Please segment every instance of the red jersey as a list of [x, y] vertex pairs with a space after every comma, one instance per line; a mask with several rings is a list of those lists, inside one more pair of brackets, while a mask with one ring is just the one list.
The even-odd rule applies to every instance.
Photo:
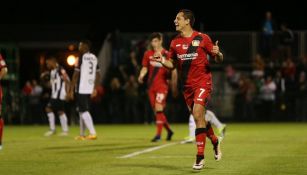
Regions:
[[[148, 87], [152, 88], [150, 87], [164, 86], [164, 87], [168, 85], [167, 82], [169, 72], [167, 68], [166, 68], [160, 63], [153, 60], [153, 56], [155, 52], [154, 50], [149, 50], [145, 52], [144, 55], [142, 62], [142, 66], [148, 68], [148, 74], [149, 72], [148, 79]], [[161, 53], [166, 59], [168, 56], [168, 51], [164, 49], [163, 49]]]
[[172, 40], [170, 48], [170, 58], [177, 62], [177, 66], [184, 88], [194, 88], [202, 86], [212, 86], [212, 79], [211, 72], [209, 66], [209, 61], [207, 55], [216, 56], [211, 52], [214, 46], [209, 36], [200, 32], [194, 31], [191, 37], [183, 37], [179, 35]]

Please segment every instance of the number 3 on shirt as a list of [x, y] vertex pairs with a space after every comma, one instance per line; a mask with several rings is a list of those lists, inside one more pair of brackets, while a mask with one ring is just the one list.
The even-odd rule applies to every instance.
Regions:
[[89, 69], [90, 69], [89, 74], [93, 74], [93, 62], [91, 61], [89, 61], [90, 66]]

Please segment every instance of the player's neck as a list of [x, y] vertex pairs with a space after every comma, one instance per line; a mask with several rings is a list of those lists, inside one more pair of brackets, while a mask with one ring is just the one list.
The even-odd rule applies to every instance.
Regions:
[[194, 31], [193, 30], [191, 27], [187, 27], [187, 28], [182, 30], [181, 32], [181, 36], [184, 37], [191, 37]]
[[163, 49], [163, 47], [157, 47], [159, 48], [155, 48], [154, 51], [159, 52], [161, 52]]

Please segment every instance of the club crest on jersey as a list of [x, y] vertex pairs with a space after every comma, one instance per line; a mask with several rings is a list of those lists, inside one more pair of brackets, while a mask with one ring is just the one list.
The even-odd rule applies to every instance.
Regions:
[[192, 46], [199, 46], [200, 45], [200, 41], [198, 40], [193, 40], [192, 42]]
[[187, 50], [188, 49], [188, 45], [187, 44], [183, 44], [182, 47], [182, 49]]

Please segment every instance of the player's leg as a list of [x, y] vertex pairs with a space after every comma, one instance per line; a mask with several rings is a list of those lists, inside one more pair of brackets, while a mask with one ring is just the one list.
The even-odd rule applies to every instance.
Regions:
[[79, 119], [80, 131], [80, 135], [76, 137], [75, 136], [75, 140], [85, 140], [85, 133], [86, 127], [83, 120], [81, 116], [81, 114], [79, 111]]
[[2, 89], [0, 85], [0, 151], [2, 148], [2, 141], [3, 135], [4, 121], [2, 117], [2, 97], [3, 99]]
[[[2, 149], [2, 139], [3, 135], [4, 121], [3, 119], [0, 111], [0, 150]], [[1, 111], [1, 109], [1, 107], [0, 108]], [[1, 106], [1, 104], [0, 105]]]
[[223, 139], [225, 135], [226, 129], [226, 125], [220, 122], [219, 120], [213, 112], [209, 110], [207, 110], [206, 113], [205, 117], [206, 121], [210, 122], [212, 125], [216, 127], [218, 131], [218, 136], [221, 138], [219, 139]]
[[155, 110], [157, 115], [160, 115], [161, 120], [162, 118], [164, 128], [167, 130], [167, 136], [166, 140], [169, 141], [170, 141], [174, 133], [171, 129], [166, 116], [164, 112], [165, 107], [166, 105], [167, 91], [163, 91], [165, 92], [160, 92], [156, 94], [155, 106]]
[[214, 131], [212, 127], [210, 122], [207, 122], [207, 127], [206, 125], [207, 131], [207, 137], [210, 139], [213, 146], [214, 153], [214, 157], [216, 161], [219, 161], [221, 159], [222, 155], [222, 153], [220, 147], [220, 141], [216, 135], [215, 136]]
[[62, 129], [62, 133], [60, 133], [60, 136], [67, 136], [68, 134], [68, 121], [65, 111], [65, 101], [63, 100], [57, 100], [57, 108], [58, 114], [60, 121], [60, 122]]
[[61, 132], [60, 136], [67, 136], [68, 134], [68, 120], [66, 115], [64, 111], [65, 110], [62, 110], [58, 112], [59, 117], [62, 129], [62, 134]]
[[202, 169], [204, 165], [204, 155], [206, 140], [207, 133], [206, 126], [206, 122], [203, 116], [204, 116], [205, 109], [203, 105], [199, 104], [194, 104], [192, 111], [196, 126], [195, 133], [195, 137], [197, 149], [196, 161], [194, 165], [193, 164], [193, 169], [198, 170]]
[[150, 103], [155, 114], [156, 126], [156, 133], [154, 137], [151, 141], [154, 142], [160, 141], [161, 139], [161, 135], [163, 127], [163, 118], [158, 111], [158, 114], [155, 108], [155, 103], [156, 95], [155, 91], [154, 91], [150, 89], [149, 88], [148, 94], [150, 102]]
[[46, 108], [45, 109], [48, 119], [49, 125], [49, 131], [47, 131], [44, 135], [48, 137], [49, 136], [54, 135], [56, 133], [55, 126], [55, 115], [52, 109], [53, 104], [52, 99], [48, 104]]
[[195, 141], [195, 132], [196, 126], [194, 118], [192, 114], [190, 114], [189, 119], [189, 135], [186, 137], [185, 138], [183, 142], [184, 143], [191, 143]]
[[[87, 137], [86, 135], [86, 139], [93, 140], [97, 139], [96, 130], [95, 130], [91, 114], [89, 113], [90, 95], [83, 95], [83, 94], [81, 95], [82, 103], [81, 101], [79, 109], [80, 119], [81, 117], [86, 127], [89, 131], [90, 134]], [[80, 97], [80, 94], [79, 95]]]

